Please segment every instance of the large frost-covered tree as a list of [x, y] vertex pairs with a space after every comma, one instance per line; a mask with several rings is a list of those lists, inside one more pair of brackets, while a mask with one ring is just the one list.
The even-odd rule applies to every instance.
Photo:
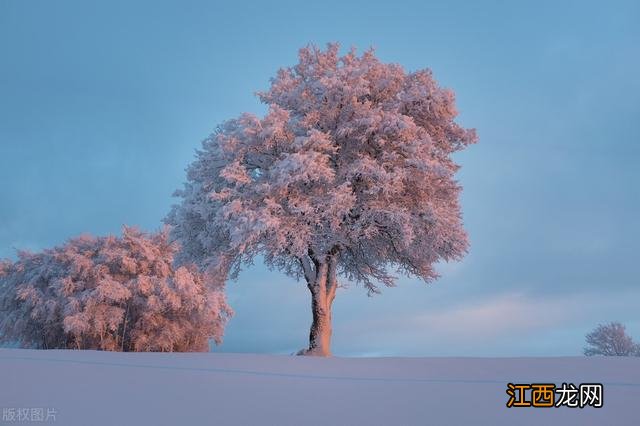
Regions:
[[17, 262], [0, 261], [0, 342], [9, 343], [16, 342], [25, 347], [91, 349], [118, 351], [207, 351], [209, 337], [220, 343], [226, 321], [231, 312], [226, 303], [223, 288], [224, 281], [205, 280], [203, 276], [193, 265], [173, 266], [173, 259], [177, 246], [169, 242], [167, 233], [145, 234], [133, 228], [125, 228], [122, 238], [84, 236], [72, 239], [63, 245], [37, 253], [20, 252]]
[[203, 268], [233, 277], [257, 256], [263, 256], [266, 264], [305, 281], [311, 293], [313, 318], [307, 355], [330, 355], [331, 309], [340, 276], [361, 284], [371, 293], [379, 293], [379, 285], [394, 286], [395, 272], [431, 281], [437, 277], [433, 263], [460, 259], [466, 253], [468, 242], [462, 226], [458, 197], [461, 189], [454, 176], [459, 167], [450, 156], [476, 141], [475, 131], [462, 128], [455, 122], [456, 112], [453, 92], [439, 87], [428, 69], [407, 74], [400, 65], [381, 63], [371, 50], [359, 55], [354, 50], [340, 57], [338, 45], [331, 44], [324, 51], [312, 46], [299, 50], [299, 64], [279, 70], [269, 90], [258, 95], [270, 109], [263, 119], [246, 113], [221, 125], [203, 144], [189, 168], [185, 186], [175, 194], [181, 198], [166, 220], [173, 228], [173, 236], [182, 243], [181, 258], [199, 263]]

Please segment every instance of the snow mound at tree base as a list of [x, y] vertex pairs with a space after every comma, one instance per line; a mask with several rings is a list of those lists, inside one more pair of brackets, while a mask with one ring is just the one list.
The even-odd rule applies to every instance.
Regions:
[[[54, 410], [55, 418], [43, 424], [70, 425], [293, 425], [537, 425], [543, 424], [588, 425], [637, 425], [640, 421], [640, 358], [591, 358], [577, 357], [543, 358], [327, 358], [239, 354], [197, 353], [120, 353], [89, 351], [0, 349], [0, 404], [3, 409], [44, 408], [45, 418], [48, 410]], [[506, 408], [508, 383], [604, 383], [604, 406], [600, 408]], [[0, 424], [24, 424], [26, 421], [12, 423], [2, 420]]]

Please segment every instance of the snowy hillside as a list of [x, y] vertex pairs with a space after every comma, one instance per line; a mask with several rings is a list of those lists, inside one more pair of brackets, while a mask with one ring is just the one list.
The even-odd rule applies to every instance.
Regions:
[[[18, 409], [42, 408], [52, 416], [45, 424], [68, 425], [254, 425], [482, 425], [533, 424], [640, 425], [640, 358], [379, 358], [322, 358], [210, 353], [120, 353], [85, 351], [42, 351], [2, 349], [0, 353], [0, 403], [6, 416]], [[598, 382], [604, 384], [604, 408], [505, 408], [507, 382], [522, 383], [576, 383]], [[5, 417], [0, 424], [30, 424], [31, 420], [9, 422]]]

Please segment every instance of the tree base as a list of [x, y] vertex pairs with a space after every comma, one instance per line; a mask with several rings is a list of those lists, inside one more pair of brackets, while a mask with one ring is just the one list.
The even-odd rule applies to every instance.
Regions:
[[318, 348], [310, 349], [308, 348], [307, 348], [299, 350], [296, 354], [296, 356], [307, 356], [326, 357], [330, 357], [333, 355], [328, 351], [324, 350], [324, 351]]

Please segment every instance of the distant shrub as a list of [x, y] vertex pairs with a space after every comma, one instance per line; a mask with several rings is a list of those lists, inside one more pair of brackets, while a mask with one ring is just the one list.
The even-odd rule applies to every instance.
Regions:
[[586, 335], [587, 346], [584, 350], [584, 354], [588, 356], [600, 355], [607, 356], [629, 356], [640, 355], [640, 347], [634, 343], [631, 337], [627, 335], [625, 326], [618, 322], [612, 322], [608, 324], [601, 324], [594, 330]]
[[18, 342], [22, 347], [91, 349], [115, 351], [207, 351], [209, 338], [220, 344], [226, 322], [232, 312], [225, 299], [223, 280], [205, 280], [203, 275], [190, 265], [173, 267], [173, 258], [178, 248], [168, 241], [167, 232], [145, 234], [133, 228], [125, 227], [121, 238], [113, 236], [101, 237], [83, 236], [70, 240], [64, 245], [36, 253], [20, 252], [16, 262], [0, 261], [0, 341], [4, 343]]

